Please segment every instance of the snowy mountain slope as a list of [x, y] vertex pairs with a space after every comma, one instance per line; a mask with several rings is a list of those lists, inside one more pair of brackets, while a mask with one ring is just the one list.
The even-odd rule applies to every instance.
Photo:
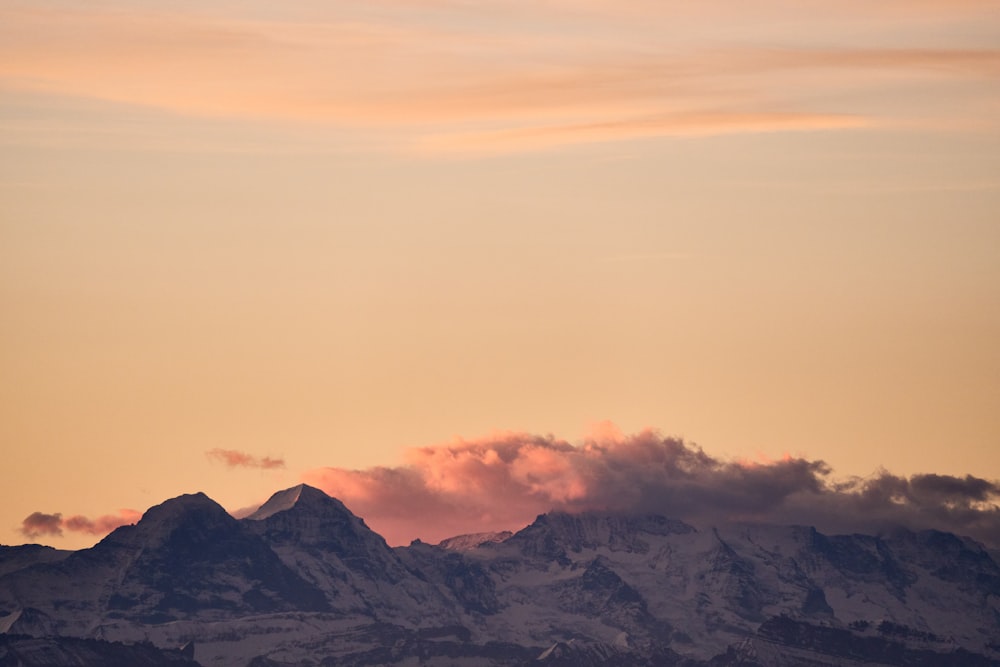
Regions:
[[836, 667], [991, 667], [997, 664], [996, 660], [953, 646], [945, 650], [936, 650], [909, 645], [891, 634], [873, 627], [861, 632], [814, 624], [781, 616], [767, 620], [752, 636], [711, 661], [712, 667]]
[[437, 546], [446, 550], [457, 551], [467, 551], [487, 544], [503, 542], [514, 535], [511, 531], [500, 531], [498, 532], [491, 532], [460, 535], [445, 539], [438, 543]]
[[339, 501], [310, 486], [300, 485], [275, 494], [259, 509], [241, 522], [265, 541], [287, 566], [299, 574], [324, 595], [331, 611], [365, 617], [375, 621], [419, 625], [434, 616], [441, 625], [455, 624], [458, 620], [453, 600], [407, 569], [397, 553], [388, 546], [383, 538], [371, 530]]
[[435, 546], [419, 542], [393, 549], [339, 501], [304, 484], [279, 492], [250, 517], [236, 521], [203, 494], [182, 496], [150, 509], [137, 525], [120, 528], [94, 547], [59, 558], [47, 551], [23, 551], [0, 579], [0, 632], [141, 641], [172, 650], [194, 641], [195, 658], [203, 665], [417, 664], [436, 665], [564, 664], [697, 665], [858, 665], [860, 650], [878, 654], [878, 665], [933, 664], [936, 656], [963, 656], [976, 665], [1000, 664], [1000, 570], [989, 552], [973, 541], [946, 533], [897, 531], [883, 535], [825, 535], [809, 527], [753, 525], [697, 526], [657, 515], [547, 513], [514, 535], [462, 536]]
[[76, 636], [100, 636], [100, 627], [104, 621], [119, 619], [135, 624], [150, 625], [186, 618], [211, 619], [283, 609], [321, 611], [328, 607], [322, 595], [286, 566], [266, 544], [202, 493], [172, 499], [150, 509], [136, 525], [120, 527], [92, 548], [76, 552], [58, 562], [35, 564], [0, 577], [0, 610], [35, 609], [52, 619], [55, 633]]
[[66, 558], [73, 552], [62, 550], [58, 550], [51, 547], [35, 544], [28, 544], [16, 546], [8, 546], [0, 545], [0, 576], [16, 571], [35, 564], [49, 562], [56, 562]]
[[[1000, 598], [996, 591], [997, 565], [977, 543], [945, 534], [898, 532], [887, 538], [858, 535], [829, 537], [805, 527], [731, 526], [699, 530], [682, 523], [608, 515], [547, 515], [499, 546], [480, 548], [467, 554], [495, 574], [501, 610], [509, 611], [529, 600], [532, 608], [546, 607], [545, 620], [533, 617], [519, 632], [537, 634], [540, 627], [552, 626], [560, 611], [593, 612], [590, 638], [606, 642], [615, 629], [630, 630], [630, 642], [669, 628], [672, 646], [682, 653], [707, 659], [753, 633], [767, 619], [784, 615], [834, 627], [887, 621], [912, 630], [909, 643], [918, 643], [919, 632], [936, 635], [975, 651], [990, 651], [989, 644], [1000, 636]], [[609, 591], [605, 602], [591, 598], [574, 610], [565, 605], [565, 592], [576, 581], [582, 591], [587, 580], [581, 575], [600, 567], [603, 581], [621, 580], [620, 592]], [[559, 622], [578, 629], [589, 625], [580, 620]]]

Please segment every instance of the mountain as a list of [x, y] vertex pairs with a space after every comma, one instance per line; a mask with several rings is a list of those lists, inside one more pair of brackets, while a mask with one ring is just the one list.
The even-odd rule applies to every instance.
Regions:
[[33, 544], [16, 546], [6, 546], [0, 545], [0, 576], [23, 568], [36, 563], [60, 561], [71, 555], [72, 551], [58, 550], [51, 547]]
[[440, 541], [437, 546], [446, 550], [461, 551], [469, 551], [491, 543], [499, 543], [505, 541], [514, 534], [509, 531], [500, 531], [498, 532], [490, 532], [459, 535]]
[[158, 648], [149, 643], [125, 644], [94, 639], [84, 639], [68, 637], [45, 637], [39, 638], [20, 635], [2, 634], [0, 638], [0, 667], [88, 667], [92, 666], [109, 667], [201, 667], [192, 659], [193, 648], [172, 650]]
[[275, 494], [255, 512], [241, 522], [269, 545], [285, 565], [299, 574], [316, 590], [322, 592], [329, 610], [344, 616], [353, 615], [374, 620], [399, 622], [420, 625], [432, 611], [437, 611], [445, 625], [458, 622], [458, 617], [452, 610], [452, 601], [437, 588], [407, 569], [397, 552], [339, 501], [312, 487], [300, 485]]
[[279, 611], [324, 611], [329, 608], [324, 597], [290, 568], [284, 565], [267, 543], [204, 494], [183, 495], [149, 509], [135, 526], [121, 526], [92, 548], [73, 553], [62, 560], [36, 563], [0, 577], [0, 610], [30, 609], [40, 618], [48, 618], [54, 634], [83, 637], [102, 637], [117, 625], [158, 625], [182, 619], [216, 620], [241, 615]]
[[938, 531], [914, 532], [900, 529], [880, 535], [826, 535], [810, 527], [749, 524], [697, 525], [654, 514], [548, 513], [515, 534], [478, 534], [393, 548], [339, 501], [307, 485], [277, 492], [252, 515], [237, 521], [204, 494], [183, 495], [150, 509], [136, 525], [119, 528], [91, 549], [68, 553], [35, 546], [0, 548], [0, 629], [22, 654], [31, 636], [76, 661], [56, 664], [106, 664], [126, 646], [161, 649], [148, 660], [196, 660], [202, 665], [244, 666], [425, 664], [430, 665], [660, 665], [728, 667], [732, 665], [1000, 665], [1000, 568], [986, 548], [970, 539]]

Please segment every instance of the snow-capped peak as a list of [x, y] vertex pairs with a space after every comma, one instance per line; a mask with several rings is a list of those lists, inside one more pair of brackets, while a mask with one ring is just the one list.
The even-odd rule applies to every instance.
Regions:
[[245, 518], [249, 520], [258, 521], [266, 519], [280, 512], [287, 511], [305, 503], [320, 502], [341, 504], [336, 499], [332, 498], [322, 491], [305, 484], [301, 484], [275, 493], [259, 508]]

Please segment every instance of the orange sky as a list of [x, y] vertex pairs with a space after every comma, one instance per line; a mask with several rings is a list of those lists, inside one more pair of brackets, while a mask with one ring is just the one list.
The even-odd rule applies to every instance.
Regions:
[[97, 528], [180, 493], [202, 490], [235, 511], [326, 466], [344, 470], [412, 464], [412, 450], [505, 430], [556, 436], [579, 446], [595, 424], [609, 419], [629, 434], [650, 426], [694, 442], [722, 458], [779, 459], [784, 452], [826, 461], [840, 476], [923, 472], [1000, 478], [1000, 39], [1000, 2], [982, 0], [897, 2], [750, 0], [734, 8], [730, 2], [377, 0], [370, 2], [25, 2], [0, 0], [0, 439], [3, 449], [0, 543], [22, 543], [21, 520], [35, 512], [88, 518], [43, 541], [70, 548], [91, 544]]

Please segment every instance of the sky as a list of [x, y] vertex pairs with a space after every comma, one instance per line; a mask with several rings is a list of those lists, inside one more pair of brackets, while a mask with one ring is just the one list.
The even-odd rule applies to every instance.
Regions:
[[78, 2], [0, 0], [0, 543], [83, 548], [165, 498], [201, 490], [235, 513], [303, 480], [337, 495], [394, 542], [523, 525], [548, 508], [600, 509], [632, 485], [605, 471], [657, 472], [638, 504], [694, 512], [673, 482], [697, 478], [705, 506], [735, 507], [714, 493], [737, 477], [768, 513], [807, 493], [828, 509], [874, 497], [944, 525], [959, 511], [995, 520], [1000, 463], [1000, 3], [995, 0], [758, 0], [692, 3], [669, 0], [467, 0]]

